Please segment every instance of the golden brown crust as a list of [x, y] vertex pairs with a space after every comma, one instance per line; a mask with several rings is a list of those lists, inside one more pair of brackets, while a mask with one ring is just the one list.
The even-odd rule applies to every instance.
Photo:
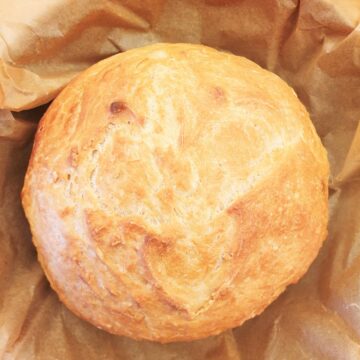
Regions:
[[23, 191], [23, 203], [42, 265], [52, 285], [64, 303], [79, 316], [112, 333], [164, 342], [196, 339], [217, 333], [240, 324], [259, 313], [291, 283], [295, 282], [303, 275], [316, 255], [326, 235], [328, 165], [325, 152], [306, 112], [294, 93], [282, 80], [248, 60], [198, 45], [180, 44], [159, 44], [126, 52], [96, 64], [73, 81], [52, 104], [40, 123]]

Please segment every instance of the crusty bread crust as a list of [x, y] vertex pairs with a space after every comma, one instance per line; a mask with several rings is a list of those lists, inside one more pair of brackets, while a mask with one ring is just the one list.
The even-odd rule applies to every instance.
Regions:
[[52, 286], [64, 303], [77, 315], [112, 333], [163, 342], [192, 340], [216, 334], [228, 328], [235, 327], [264, 310], [288, 285], [295, 282], [304, 274], [315, 257], [326, 235], [328, 161], [324, 150], [306, 111], [291, 88], [275, 75], [244, 58], [220, 52], [204, 46], [185, 44], [157, 44], [119, 54], [92, 66], [66, 87], [49, 108], [39, 125], [22, 195], [25, 212], [30, 224], [39, 259]]

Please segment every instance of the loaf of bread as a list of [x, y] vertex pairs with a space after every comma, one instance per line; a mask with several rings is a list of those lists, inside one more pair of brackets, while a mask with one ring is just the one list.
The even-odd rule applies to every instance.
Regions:
[[239, 325], [263, 311], [290, 284], [297, 282], [315, 258], [326, 236], [328, 163], [326, 153], [304, 107], [290, 87], [278, 77], [246, 59], [203, 46], [186, 44], [157, 44], [128, 51], [102, 61], [88, 69], [68, 85], [50, 106], [39, 125], [22, 195], [25, 212], [30, 224], [39, 259], [52, 286], [66, 306], [80, 317], [111, 333], [163, 342], [192, 340], [205, 337]]

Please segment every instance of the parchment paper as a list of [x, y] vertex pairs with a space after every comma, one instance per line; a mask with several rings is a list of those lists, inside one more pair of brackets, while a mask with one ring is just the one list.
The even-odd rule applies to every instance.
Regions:
[[[0, 109], [0, 148], [0, 359], [66, 359], [142, 360], [183, 359], [291, 360], [296, 359], [360, 359], [360, 126], [360, 0], [122, 0], [117, 1], [77, 0], [0, 0]], [[65, 308], [51, 289], [37, 261], [28, 226], [22, 212], [19, 196], [37, 122], [45, 108], [18, 112], [9, 112], [35, 108], [48, 102], [80, 71], [103, 58], [127, 49], [158, 41], [202, 43], [248, 57], [279, 75], [292, 85], [307, 108], [328, 152], [331, 164], [329, 236], [317, 259], [301, 282], [291, 287], [261, 315], [238, 328], [201, 341], [164, 345], [148, 342], [138, 342], [122, 337], [110, 335], [78, 319]]]

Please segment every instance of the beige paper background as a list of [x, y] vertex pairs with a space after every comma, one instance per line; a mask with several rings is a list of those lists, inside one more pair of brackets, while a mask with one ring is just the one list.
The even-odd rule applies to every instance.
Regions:
[[[12, 359], [89, 359], [153, 360], [172, 359], [260, 359], [274, 360], [311, 359], [360, 359], [360, 126], [360, 0], [121, 0], [117, 1], [77, 0], [0, 0], [0, 109], [0, 145], [0, 359]], [[246, 56], [279, 75], [293, 86], [310, 113], [319, 134], [328, 150], [331, 167], [329, 236], [316, 261], [301, 282], [291, 287], [261, 315], [238, 328], [214, 337], [195, 342], [163, 345], [147, 342], [139, 342], [105, 333], [75, 317], [59, 302], [55, 293], [51, 290], [37, 261], [28, 227], [23, 215], [19, 197], [36, 123], [45, 107], [31, 111], [9, 112], [34, 108], [49, 101], [79, 72], [100, 59], [130, 48], [158, 41], [202, 43]]]

